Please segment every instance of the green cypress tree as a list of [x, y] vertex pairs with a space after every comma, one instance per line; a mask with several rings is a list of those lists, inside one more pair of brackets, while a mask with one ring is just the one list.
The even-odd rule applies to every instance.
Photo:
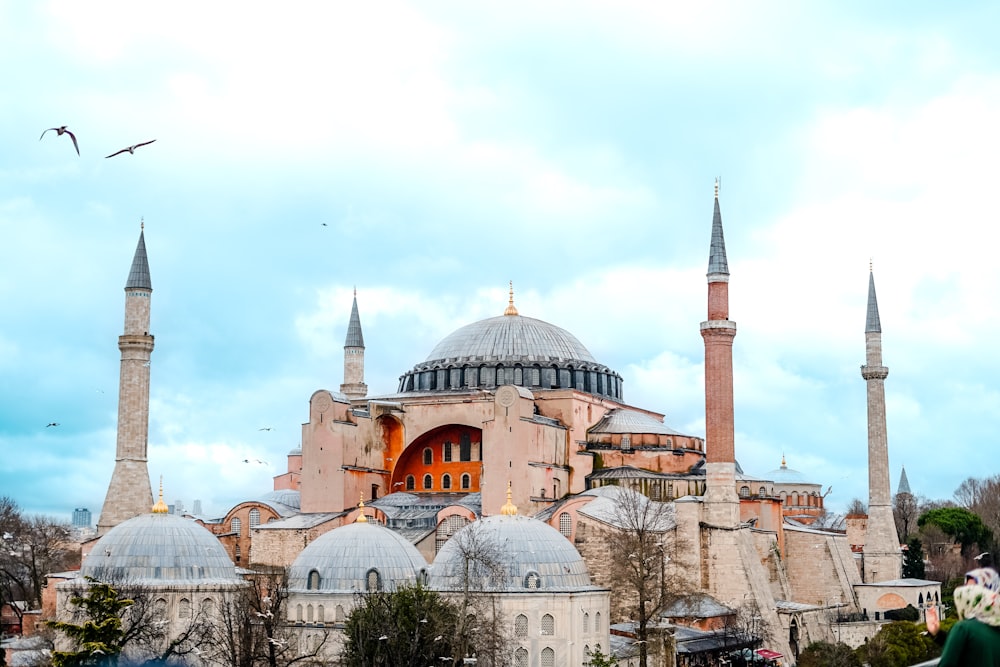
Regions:
[[54, 667], [90, 667], [115, 665], [122, 650], [123, 634], [121, 614], [133, 604], [132, 600], [120, 597], [118, 592], [110, 585], [88, 578], [90, 585], [85, 595], [71, 597], [71, 604], [81, 609], [84, 618], [81, 624], [61, 621], [48, 621], [49, 626], [65, 634], [77, 643], [77, 651], [54, 651], [52, 659]]

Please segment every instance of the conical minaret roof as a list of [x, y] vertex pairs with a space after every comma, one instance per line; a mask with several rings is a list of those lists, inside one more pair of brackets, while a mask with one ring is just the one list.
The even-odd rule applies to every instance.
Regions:
[[865, 333], [881, 333], [881, 327], [874, 283], [873, 272], [870, 271], [869, 290], [868, 296], [866, 324]]
[[356, 290], [355, 290], [352, 308], [345, 343], [345, 347], [354, 347], [365, 348], [357, 303]]
[[897, 494], [903, 494], [903, 493], [912, 495], [912, 494], [908, 480], [905, 470], [905, 467], [902, 467], [901, 475], [897, 490]]
[[138, 243], [130, 270], [125, 289], [139, 288], [152, 290], [150, 274], [144, 240], [144, 231], [141, 231]]
[[729, 275], [719, 198], [719, 184], [716, 180], [712, 230], [708, 270], [707, 275]]

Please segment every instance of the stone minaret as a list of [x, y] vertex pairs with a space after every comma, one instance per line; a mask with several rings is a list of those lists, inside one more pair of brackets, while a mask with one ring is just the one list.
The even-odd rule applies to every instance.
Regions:
[[901, 578], [902, 555], [894, 521], [891, 498], [886, 427], [884, 380], [888, 374], [888, 368], [882, 365], [881, 328], [873, 275], [870, 271], [865, 335], [866, 341], [866, 364], [860, 368], [867, 385], [869, 497], [868, 520], [863, 556], [863, 579], [867, 584]]
[[708, 320], [701, 323], [700, 328], [705, 344], [706, 455], [706, 468], [705, 519], [711, 525], [719, 527], [735, 527], [739, 525], [739, 502], [735, 486], [735, 466], [732, 345], [736, 334], [736, 323], [728, 319], [728, 287], [729, 277], [719, 200], [718, 182], [716, 182], [710, 255], [707, 275], [708, 285]]
[[151, 293], [152, 289], [143, 232], [141, 231], [126, 285], [124, 334], [118, 338], [121, 355], [117, 444], [115, 466], [98, 523], [98, 535], [102, 535], [116, 525], [135, 516], [148, 513], [153, 501], [147, 465], [150, 365], [151, 353], [154, 347], [154, 337], [149, 333]]
[[356, 288], [344, 348], [344, 382], [340, 387], [340, 392], [352, 399], [364, 398], [367, 394], [367, 386], [364, 382], [364, 353], [365, 349], [358, 310], [356, 292]]

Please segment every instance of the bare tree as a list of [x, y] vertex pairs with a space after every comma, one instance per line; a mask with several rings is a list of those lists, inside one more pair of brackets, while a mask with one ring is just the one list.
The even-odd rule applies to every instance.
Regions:
[[910, 493], [902, 492], [896, 494], [893, 498], [893, 514], [896, 530], [900, 540], [904, 542], [916, 528], [917, 519], [919, 515], [917, 498]]
[[853, 498], [848, 505], [846, 511], [846, 515], [867, 515], [868, 510], [867, 505], [861, 498]]
[[956, 490], [954, 496], [959, 505], [977, 514], [983, 522], [992, 532], [995, 537], [1000, 535], [1000, 474], [984, 478], [967, 478]]
[[608, 535], [608, 546], [611, 555], [613, 579], [634, 604], [635, 633], [639, 649], [639, 667], [646, 667], [648, 663], [649, 626], [656, 613], [670, 598], [684, 589], [671, 579], [674, 571], [669, 565], [671, 558], [681, 546], [676, 535], [676, 522], [673, 504], [653, 501], [632, 489], [619, 487], [612, 514], [609, 518], [612, 528]]

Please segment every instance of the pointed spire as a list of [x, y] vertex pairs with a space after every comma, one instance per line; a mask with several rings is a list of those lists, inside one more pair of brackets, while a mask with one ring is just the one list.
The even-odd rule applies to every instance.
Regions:
[[905, 466], [902, 468], [901, 475], [897, 490], [897, 494], [907, 494], [912, 495], [912, 494], [905, 470]]
[[507, 497], [507, 501], [501, 508], [501, 515], [506, 516], [516, 516], [518, 511], [516, 506], [512, 502], [512, 496], [511, 481], [508, 482]]
[[165, 514], [169, 513], [169, 507], [165, 503], [163, 499], [163, 479], [161, 474], [160, 480], [159, 495], [159, 500], [152, 508], [152, 513], [157, 514]]
[[509, 283], [509, 302], [507, 307], [504, 313], [505, 316], [516, 316], [519, 314], [514, 304], [514, 295], [512, 283], [512, 279]]
[[721, 213], [719, 201], [719, 182], [716, 178], [715, 187], [715, 197], [709, 263], [707, 275], [729, 275], [723, 231]]
[[870, 268], [869, 292], [868, 297], [866, 326], [865, 333], [881, 333], [881, 328], [875, 288], [873, 273]]
[[356, 523], [367, 523], [368, 521], [364, 511], [365, 507], [363, 501], [363, 495], [359, 501], [359, 514], [356, 520]]
[[141, 229], [138, 244], [136, 249], [125, 289], [139, 288], [152, 290], [151, 282], [144, 239], [144, 223], [141, 223]]
[[357, 303], [356, 289], [355, 287], [352, 309], [346, 336], [345, 347], [352, 347], [365, 348]]
[[785, 468], [787, 467], [786, 463], [786, 459], [784, 453], [782, 455], [781, 464], [780, 468]]

